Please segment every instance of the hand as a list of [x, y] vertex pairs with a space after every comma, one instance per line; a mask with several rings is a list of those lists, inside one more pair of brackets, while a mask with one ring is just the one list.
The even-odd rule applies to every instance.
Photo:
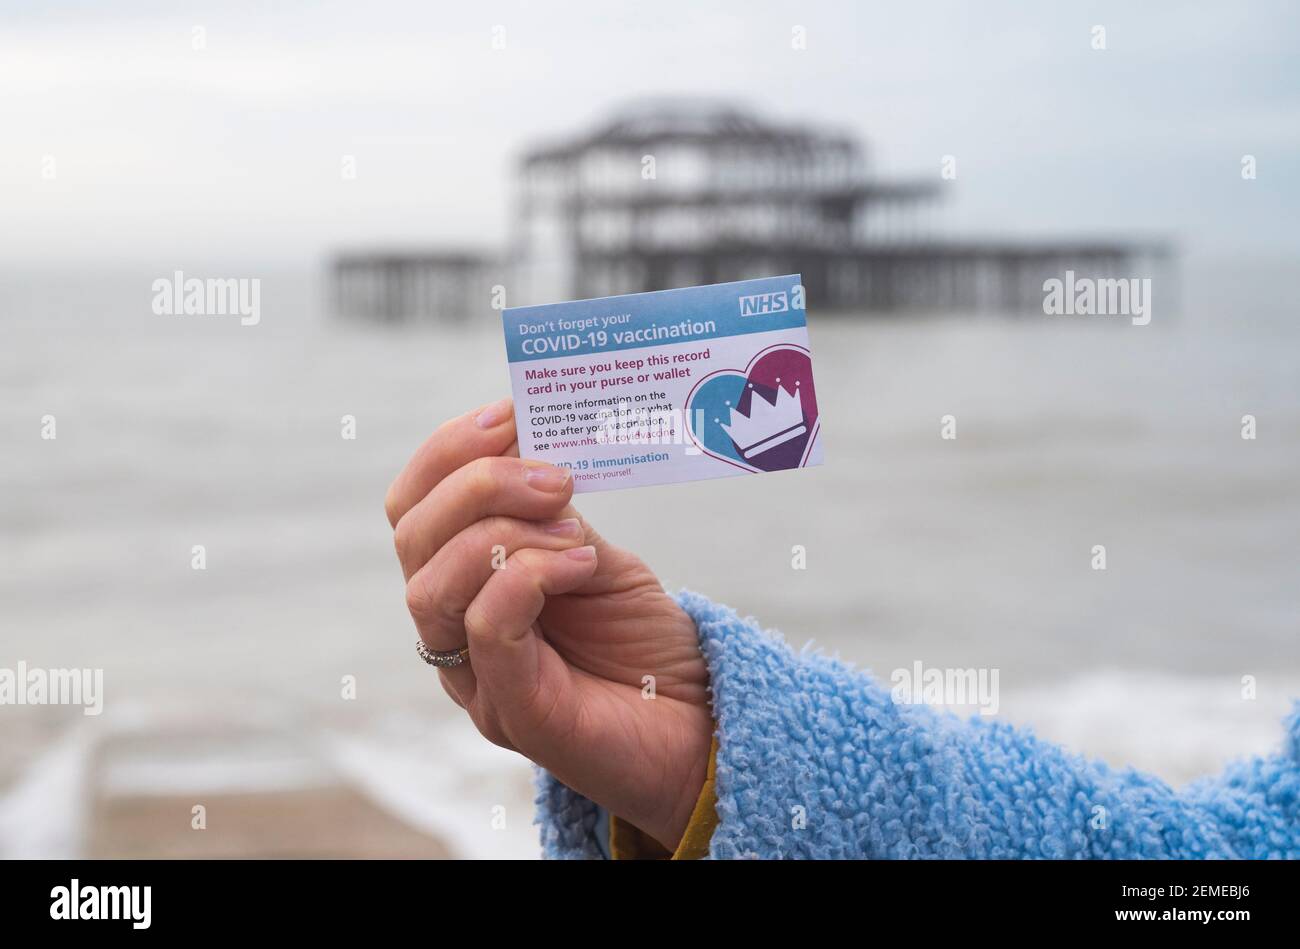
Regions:
[[[605, 542], [570, 504], [574, 484], [569, 470], [518, 458], [512, 407], [508, 399], [446, 422], [426, 441], [390, 487], [385, 504], [407, 586], [407, 603], [421, 638], [432, 650], [451, 651], [469, 644], [469, 663], [439, 672], [443, 687], [488, 740], [529, 757], [563, 782], [672, 849], [677, 846], [705, 779], [713, 724], [707, 701], [708, 677], [693, 622], [665, 592], [654, 574], [636, 555]], [[643, 698], [644, 677], [653, 676], [654, 699]]]

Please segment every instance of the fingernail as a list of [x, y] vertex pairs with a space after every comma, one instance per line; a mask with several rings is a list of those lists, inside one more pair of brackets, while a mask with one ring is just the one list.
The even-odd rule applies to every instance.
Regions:
[[541, 525], [546, 533], [554, 535], [573, 537], [581, 536], [582, 529], [579, 521], [576, 517], [545, 522]]
[[538, 465], [527, 469], [525, 475], [526, 483], [538, 490], [549, 492], [559, 492], [569, 483], [570, 473], [567, 469], [558, 468], [548, 465]]
[[481, 429], [490, 429], [506, 421], [511, 416], [512, 403], [510, 398], [504, 398], [481, 409], [474, 419], [476, 425]]
[[594, 546], [589, 545], [581, 547], [568, 549], [564, 553], [571, 559], [576, 561], [587, 562], [595, 560], [596, 556], [596, 551]]

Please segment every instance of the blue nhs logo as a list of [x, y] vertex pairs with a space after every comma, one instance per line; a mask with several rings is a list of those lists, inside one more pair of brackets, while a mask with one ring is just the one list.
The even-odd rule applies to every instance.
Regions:
[[739, 297], [741, 317], [748, 316], [783, 312], [789, 309], [786, 290]]

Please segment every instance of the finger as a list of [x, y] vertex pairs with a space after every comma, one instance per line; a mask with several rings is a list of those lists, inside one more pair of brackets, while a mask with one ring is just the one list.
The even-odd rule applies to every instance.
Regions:
[[417, 504], [439, 481], [476, 458], [501, 454], [516, 442], [512, 403], [508, 398], [490, 404], [443, 423], [420, 447], [389, 488], [385, 500], [385, 508], [390, 524], [395, 527], [405, 513]]
[[407, 580], [453, 537], [471, 524], [489, 516], [500, 515], [533, 520], [558, 518], [572, 496], [573, 484], [570, 471], [540, 462], [503, 457], [478, 458], [448, 475], [400, 519], [394, 531], [394, 543]]
[[[627, 557], [626, 552], [610, 545], [591, 525], [575, 507], [571, 504], [557, 515], [562, 518], [575, 517], [582, 523], [585, 536], [585, 543], [597, 547], [599, 569], [598, 567], [597, 580], [600, 573], [608, 571], [611, 576], [617, 576]], [[518, 441], [514, 441], [502, 454], [511, 457], [519, 457]]]
[[[515, 552], [526, 547], [550, 550], [560, 550], [582, 544], [584, 528], [576, 518], [547, 522], [533, 522], [504, 517], [491, 517], [477, 522], [459, 533], [438, 551], [433, 558], [413, 575], [407, 585], [406, 602], [421, 639], [430, 649], [444, 653], [466, 646], [465, 611], [496, 569], [504, 569]], [[476, 684], [472, 665], [468, 663], [457, 667], [440, 669], [440, 676], [444, 689], [463, 709], [474, 699]]]
[[[598, 564], [597, 579], [600, 573], [607, 571], [616, 576], [627, 557], [626, 552], [612, 546], [601, 536], [571, 503], [556, 516], [563, 518], [577, 518], [583, 526], [586, 544], [596, 546], [598, 556]], [[514, 441], [502, 454], [511, 457], [519, 457], [518, 441]]]
[[495, 572], [467, 609], [465, 623], [480, 701], [491, 707], [494, 724], [517, 747], [527, 747], [529, 735], [554, 709], [567, 692], [568, 668], [550, 647], [544, 649], [533, 627], [548, 597], [562, 595], [588, 581], [597, 566], [595, 547], [585, 546], [559, 552], [535, 549], [522, 549], [508, 559], [506, 568]]
[[539, 522], [496, 516], [476, 522], [459, 533], [437, 551], [434, 557], [412, 576], [406, 587], [406, 603], [421, 638], [434, 651], [449, 651], [466, 645], [465, 612], [496, 570], [509, 569], [511, 556], [523, 548], [558, 551], [583, 544], [583, 527], [576, 518]]

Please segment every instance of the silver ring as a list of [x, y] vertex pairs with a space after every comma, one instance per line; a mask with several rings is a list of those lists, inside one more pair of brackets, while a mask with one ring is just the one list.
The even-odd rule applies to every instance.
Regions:
[[427, 664], [441, 668], [454, 668], [464, 664], [468, 661], [469, 650], [467, 646], [453, 651], [436, 651], [431, 649], [421, 640], [417, 640], [417, 653]]

